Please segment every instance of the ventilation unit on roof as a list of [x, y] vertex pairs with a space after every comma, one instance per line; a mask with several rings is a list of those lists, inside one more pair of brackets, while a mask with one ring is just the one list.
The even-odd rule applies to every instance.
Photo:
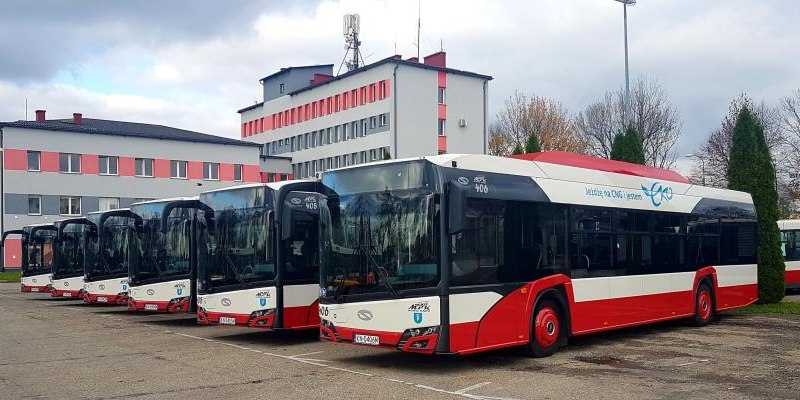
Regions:
[[464, 118], [459, 118], [458, 121], [458, 126], [463, 128], [468, 126], [467, 120]]

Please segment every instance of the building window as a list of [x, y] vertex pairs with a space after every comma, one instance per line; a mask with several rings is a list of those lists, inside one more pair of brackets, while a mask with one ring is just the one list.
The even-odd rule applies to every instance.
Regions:
[[376, 161], [377, 159], [377, 151], [375, 149], [371, 149], [373, 150], [370, 150], [370, 161]]
[[362, 122], [362, 128], [359, 133], [360, 138], [361, 137], [366, 136], [367, 131], [368, 127], [368, 124], [366, 119], [363, 119]]
[[370, 129], [372, 129], [376, 128], [377, 124], [377, 117], [373, 117], [375, 116], [371, 117], [370, 118]]
[[134, 203], [150, 201], [155, 200], [152, 198], [135, 198], [134, 201]]
[[441, 136], [445, 136], [446, 131], [445, 130], [445, 120], [443, 119], [439, 119], [438, 122], [438, 135]]
[[358, 122], [353, 121], [351, 125], [351, 130], [349, 138], [353, 139], [356, 138], [356, 137], [358, 133]]
[[[332, 143], [331, 138], [331, 128], [328, 128], [326, 129], [325, 144], [330, 144]], [[338, 134], [338, 127], [335, 129], [337, 134]]]
[[243, 179], [243, 165], [241, 164], [234, 164], [234, 181], [242, 181]]
[[27, 151], [27, 171], [41, 171], [40, 160], [42, 154], [38, 151]]
[[370, 92], [369, 101], [371, 102], [376, 100], [376, 88], [375, 84], [371, 84], [369, 87]]
[[101, 197], [99, 200], [99, 211], [105, 211], [119, 209], [119, 198], [105, 198]]
[[60, 153], [59, 166], [60, 172], [65, 173], [80, 173], [81, 168], [80, 167], [80, 154], [70, 153]]
[[61, 196], [60, 199], [60, 211], [59, 211], [61, 215], [81, 215], [81, 197], [75, 196]]
[[280, 83], [279, 86], [279, 92], [280, 94], [284, 94], [285, 86], [284, 88], [284, 83]]
[[98, 156], [98, 170], [100, 175], [118, 175], [118, 157], [114, 156]]
[[379, 126], [381, 126], [382, 127], [387, 125], [388, 119], [388, 115], [386, 114], [381, 114], [379, 117]]
[[217, 163], [203, 162], [204, 178], [206, 180], [219, 180], [219, 164]]
[[153, 159], [145, 158], [135, 158], [135, 175], [139, 177], [153, 177]]
[[187, 161], [175, 160], [170, 160], [170, 177], [178, 179], [187, 179]]
[[443, 87], [439, 87], [438, 90], [438, 104], [445, 104], [446, 99], [445, 96], [445, 90], [447, 90]]
[[41, 196], [35, 195], [28, 195], [28, 215], [41, 215]]

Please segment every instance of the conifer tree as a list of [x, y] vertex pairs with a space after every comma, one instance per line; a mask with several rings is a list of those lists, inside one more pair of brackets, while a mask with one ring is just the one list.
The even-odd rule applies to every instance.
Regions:
[[527, 153], [531, 153], [542, 152], [538, 137], [535, 133], [531, 133], [529, 137], [528, 138], [525, 149], [526, 154]]
[[785, 287], [785, 266], [780, 246], [780, 233], [776, 223], [779, 213], [775, 171], [769, 150], [766, 143], [762, 126], [747, 107], [743, 107], [739, 113], [734, 127], [727, 179], [729, 189], [751, 193], [755, 205], [758, 221], [758, 280], [760, 301], [766, 303], [777, 303], [784, 297]]

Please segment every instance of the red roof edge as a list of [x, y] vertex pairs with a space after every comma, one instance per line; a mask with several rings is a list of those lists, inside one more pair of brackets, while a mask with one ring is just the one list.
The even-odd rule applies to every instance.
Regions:
[[569, 166], [574, 167], [616, 173], [674, 182], [689, 184], [690, 182], [686, 177], [674, 171], [631, 163], [559, 151], [547, 151], [549, 152], [530, 153], [510, 156], [510, 158]]

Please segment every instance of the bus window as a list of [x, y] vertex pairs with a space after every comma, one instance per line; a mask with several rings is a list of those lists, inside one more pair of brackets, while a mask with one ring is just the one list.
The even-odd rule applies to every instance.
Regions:
[[800, 231], [796, 230], [791, 230], [789, 231], [782, 231], [781, 234], [782, 251], [785, 258], [788, 261], [800, 260]]

